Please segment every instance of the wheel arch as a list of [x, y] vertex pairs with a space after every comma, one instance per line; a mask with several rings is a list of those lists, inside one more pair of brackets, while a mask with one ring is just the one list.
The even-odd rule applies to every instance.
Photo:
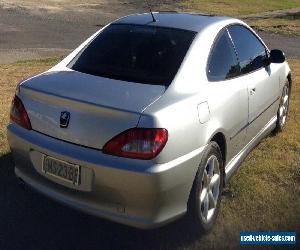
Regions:
[[290, 71], [287, 76], [287, 78], [289, 82], [290, 87], [289, 90], [289, 95], [291, 93], [292, 87], [292, 76]]
[[221, 132], [218, 132], [216, 133], [211, 137], [210, 142], [216, 142], [218, 145], [221, 151], [223, 163], [225, 167], [226, 162], [227, 146], [226, 139], [225, 135]]
[[[222, 170], [224, 175], [224, 179], [223, 186], [225, 185], [225, 171], [226, 159], [227, 147], [225, 134], [222, 131], [218, 130], [216, 131], [215, 131], [208, 141], [208, 143], [213, 142], [217, 143], [221, 151], [221, 154], [223, 162], [223, 166]], [[193, 184], [192, 184], [189, 195], [188, 202], [190, 201], [190, 197], [192, 193], [193, 193], [195, 180], [198, 172], [198, 170], [197, 170], [194, 176]]]

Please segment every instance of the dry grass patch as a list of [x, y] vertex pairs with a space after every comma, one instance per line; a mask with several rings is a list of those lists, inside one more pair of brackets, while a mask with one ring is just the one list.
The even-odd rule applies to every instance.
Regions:
[[50, 68], [59, 59], [48, 59], [44, 60], [26, 61], [22, 62], [13, 64], [0, 64], [0, 91], [1, 95], [0, 104], [0, 156], [9, 151], [8, 147], [6, 133], [6, 127], [8, 123], [9, 119], [9, 112], [12, 100], [17, 84], [23, 79], [29, 78], [31, 76], [44, 71]]
[[[256, 14], [259, 16], [259, 13], [262, 13], [262, 18], [248, 19], [246, 21], [257, 30], [266, 31], [291, 35], [300, 35], [300, 22], [299, 11], [294, 16], [287, 12], [286, 16], [282, 15], [280, 18], [274, 17], [264, 17], [265, 13], [271, 11], [282, 11], [284, 10], [288, 12], [289, 9], [296, 8], [300, 8], [300, 1], [296, 0], [279, 1], [269, 0], [255, 0], [251, 1], [245, 0], [221, 0], [223, 1], [215, 0], [210, 1], [208, 0], [186, 0], [184, 1], [177, 1], [177, 5], [175, 5], [180, 10], [195, 12], [205, 13], [238, 17], [241, 16]], [[174, 8], [174, 2], [167, 5]]]
[[254, 29], [262, 31], [267, 31], [275, 33], [281, 33], [289, 35], [299, 35], [300, 37], [300, 16], [297, 20], [297, 18], [292, 19], [284, 18], [273, 18], [259, 19], [247, 21], [249, 25], [251, 25]]
[[270, 11], [291, 9], [292, 8], [300, 7], [300, 2], [297, 0], [286, 0], [282, 1], [266, 0], [251, 0], [253, 1], [245, 0], [187, 0], [183, 1], [178, 1], [180, 6], [186, 10], [202, 12], [221, 15], [237, 16], [242, 15], [246, 15], [265, 12]]

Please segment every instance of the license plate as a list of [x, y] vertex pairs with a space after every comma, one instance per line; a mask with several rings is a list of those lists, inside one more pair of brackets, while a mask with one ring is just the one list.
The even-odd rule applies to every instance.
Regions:
[[46, 174], [73, 184], [78, 186], [80, 183], [80, 166], [73, 164], [47, 156], [45, 156], [43, 162], [42, 171]]

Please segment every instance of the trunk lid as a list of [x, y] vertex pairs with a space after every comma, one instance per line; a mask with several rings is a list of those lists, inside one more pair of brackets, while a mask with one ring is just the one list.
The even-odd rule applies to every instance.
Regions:
[[[33, 130], [66, 141], [94, 148], [101, 149], [108, 140], [127, 129], [137, 126], [141, 114], [145, 108], [155, 101], [166, 91], [164, 86], [140, 84], [109, 79], [90, 75], [74, 71], [68, 72], [50, 72], [40, 75], [22, 83], [20, 87], [19, 95], [28, 113]], [[69, 123], [65, 128], [61, 127], [61, 114], [65, 111], [69, 112], [70, 116]]]

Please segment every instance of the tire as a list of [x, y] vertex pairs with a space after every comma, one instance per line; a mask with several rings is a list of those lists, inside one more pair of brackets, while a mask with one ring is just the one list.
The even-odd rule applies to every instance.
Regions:
[[[224, 172], [222, 156], [220, 149], [217, 143], [211, 142], [206, 148], [204, 152], [195, 178], [188, 205], [188, 212], [189, 224], [195, 229], [199, 232], [204, 233], [209, 232], [212, 228], [216, 221], [219, 211], [222, 191], [224, 183]], [[212, 180], [214, 180], [214, 185], [212, 185]]]
[[290, 88], [290, 84], [288, 80], [286, 80], [286, 82], [283, 88], [282, 93], [280, 100], [280, 104], [277, 113], [277, 119], [276, 126], [274, 130], [275, 135], [276, 134], [283, 131], [284, 128], [286, 124], [288, 116], [289, 106], [290, 92], [291, 92]]

